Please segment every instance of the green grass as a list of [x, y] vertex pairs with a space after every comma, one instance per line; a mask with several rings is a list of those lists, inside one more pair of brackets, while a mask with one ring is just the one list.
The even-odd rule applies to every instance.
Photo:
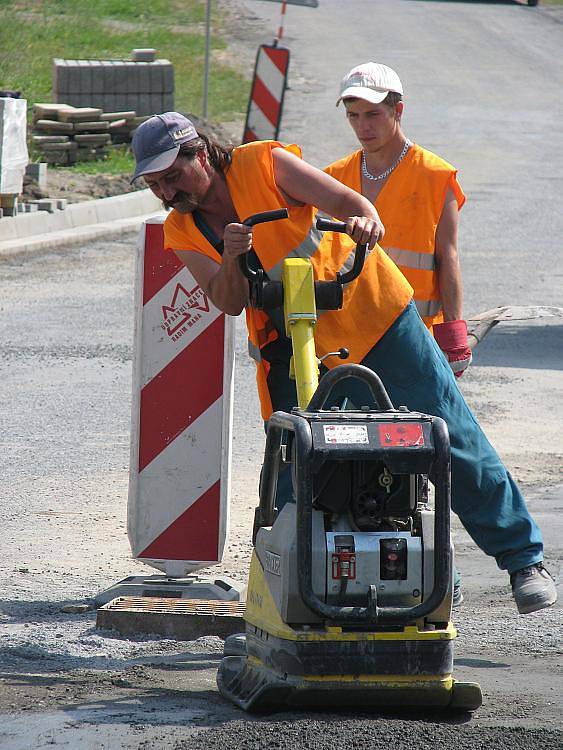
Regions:
[[[154, 46], [159, 57], [170, 59], [174, 65], [176, 78], [175, 107], [201, 116], [203, 89], [203, 71], [205, 44], [203, 22], [205, 5], [199, 0], [154, 0], [143, 4], [143, 14], [138, 13], [140, 3], [132, 0], [51, 0], [24, 3], [0, 0], [0, 88], [21, 90], [29, 102], [52, 101], [52, 58], [57, 57], [73, 59], [129, 59], [132, 48]], [[212, 60], [209, 96], [209, 114], [211, 118], [224, 121], [240, 116], [245, 112], [250, 83], [232, 67]], [[219, 19], [213, 19], [212, 52], [225, 49], [225, 42], [220, 38]]]
[[[158, 58], [170, 59], [175, 69], [175, 109], [200, 116], [202, 112], [205, 41], [205, 3], [201, 0], [153, 0], [149, 3], [138, 0], [30, 0], [26, 1], [0, 0], [0, 89], [21, 90], [31, 110], [33, 102], [53, 102], [52, 81], [52, 59], [56, 57], [71, 59], [129, 59], [132, 48], [147, 47], [156, 48]], [[215, 12], [212, 21], [212, 51], [209, 88], [209, 117], [218, 122], [243, 118], [251, 83], [222, 58], [220, 62], [213, 57], [227, 48], [221, 36], [223, 19]], [[79, 167], [84, 171], [91, 167], [88, 163]]]
[[[151, 0], [150, 4], [142, 0], [43, 0], [42, 4], [35, 2], [24, 4], [33, 7], [41, 5], [45, 13], [60, 14], [77, 13], [130, 21], [149, 20], [164, 20], [164, 22], [181, 24], [205, 21], [205, 8], [203, 2], [199, 0], [177, 3], [172, 3], [167, 0]], [[7, 5], [17, 5], [8, 1]]]

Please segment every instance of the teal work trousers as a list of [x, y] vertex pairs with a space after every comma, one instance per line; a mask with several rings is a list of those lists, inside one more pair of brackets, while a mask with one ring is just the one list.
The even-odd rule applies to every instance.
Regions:
[[[529, 513], [521, 492], [483, 432], [465, 401], [447, 360], [419, 316], [412, 302], [361, 362], [379, 375], [395, 407], [405, 405], [411, 410], [441, 417], [448, 425], [451, 446], [452, 508], [474, 541], [486, 554], [495, 558], [499, 567], [510, 573], [543, 560], [543, 548], [541, 532]], [[289, 381], [287, 364], [279, 359], [271, 364], [268, 382], [274, 410], [290, 411], [296, 403], [294, 382]], [[340, 404], [345, 396], [356, 406], [373, 403], [367, 387], [358, 380], [349, 379], [337, 385], [332, 403]], [[291, 499], [290, 471], [283, 471], [278, 482], [278, 508]], [[345, 346], [347, 342], [336, 342], [337, 346]]]

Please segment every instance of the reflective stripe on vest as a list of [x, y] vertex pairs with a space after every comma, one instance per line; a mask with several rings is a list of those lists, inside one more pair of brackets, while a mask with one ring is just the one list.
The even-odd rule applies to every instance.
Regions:
[[[268, 277], [274, 281], [281, 281], [282, 276], [283, 262], [288, 258], [293, 258], [310, 259], [315, 253], [319, 246], [324, 233], [313, 225], [308, 234], [301, 244], [290, 252], [277, 264], [268, 272]], [[340, 268], [339, 273], [344, 274], [351, 270], [353, 266], [355, 257], [355, 248], [350, 253]], [[367, 259], [372, 250], [368, 249], [365, 258]]]
[[419, 300], [415, 298], [414, 301], [420, 316], [423, 318], [426, 317], [433, 317], [437, 315], [440, 311], [442, 307], [441, 300]]
[[383, 249], [397, 265], [418, 270], [434, 271], [436, 266], [434, 253], [425, 253], [391, 247], [387, 247]]
[[[284, 261], [288, 258], [292, 258], [311, 259], [317, 250], [325, 232], [317, 229], [313, 224], [308, 234], [300, 245], [294, 249], [268, 272], [268, 277], [273, 281], [281, 281]], [[354, 249], [350, 253], [340, 268], [338, 272], [343, 275], [351, 270], [354, 263], [356, 250]], [[260, 357], [253, 356], [249, 348], [249, 354], [256, 361], [260, 361]], [[365, 257], [366, 261], [372, 250], [368, 248]], [[317, 315], [322, 315], [325, 310], [317, 309]], [[342, 286], [347, 287], [348, 283]]]
[[307, 235], [300, 245], [292, 250], [278, 263], [267, 272], [270, 279], [274, 281], [281, 281], [282, 277], [283, 262], [288, 258], [293, 258], [310, 259], [315, 253], [319, 246], [323, 236], [323, 232], [319, 230], [313, 225], [310, 229]]
[[[435, 254], [418, 252], [394, 247], [384, 248], [389, 257], [400, 267], [416, 270], [432, 272], [436, 270]], [[442, 310], [442, 304], [440, 299], [423, 299], [417, 298], [416, 287], [415, 290], [414, 301], [421, 318], [425, 319], [434, 318]]]

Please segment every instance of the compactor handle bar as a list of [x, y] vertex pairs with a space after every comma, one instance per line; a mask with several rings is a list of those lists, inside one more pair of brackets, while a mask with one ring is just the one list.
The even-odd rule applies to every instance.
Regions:
[[[367, 249], [367, 244], [361, 244], [357, 243], [356, 248], [353, 266], [347, 273], [339, 275], [338, 279], [341, 284], [347, 284], [356, 279], [360, 274], [364, 265]], [[316, 220], [316, 228], [323, 231], [329, 231], [346, 234], [346, 223], [341, 221], [336, 221], [319, 217]]]
[[[356, 248], [353, 267], [348, 272], [339, 276], [338, 281], [342, 284], [347, 284], [357, 278], [362, 271], [367, 250], [367, 244], [358, 244]], [[250, 216], [242, 222], [246, 226], [252, 227], [258, 224], [289, 218], [289, 213], [286, 207], [281, 209], [262, 212]], [[346, 233], [346, 223], [318, 217], [316, 221], [316, 228], [322, 231], [329, 231], [341, 233]], [[248, 254], [239, 257], [239, 263], [242, 274], [250, 281], [258, 280], [258, 272], [250, 267], [248, 260]]]
[[331, 231], [341, 233], [346, 233], [346, 223], [341, 221], [337, 221], [318, 217], [316, 220], [316, 228], [323, 231]]
[[[246, 226], [252, 227], [258, 224], [289, 218], [289, 214], [286, 208], [257, 213], [250, 216], [241, 223]], [[239, 256], [239, 264], [242, 274], [250, 281], [257, 279], [258, 275], [257, 271], [251, 268], [248, 261], [248, 252], [245, 255]]]

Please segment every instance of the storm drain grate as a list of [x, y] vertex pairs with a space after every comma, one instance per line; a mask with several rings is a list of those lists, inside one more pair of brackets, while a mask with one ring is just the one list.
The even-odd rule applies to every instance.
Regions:
[[206, 635], [216, 635], [223, 638], [230, 634], [244, 632], [245, 624], [243, 619], [246, 603], [237, 601], [203, 600], [193, 600], [176, 598], [148, 597], [118, 597], [102, 607], [97, 611], [96, 628], [115, 630], [124, 635], [136, 635], [143, 633], [159, 634], [180, 640], [190, 640]]

